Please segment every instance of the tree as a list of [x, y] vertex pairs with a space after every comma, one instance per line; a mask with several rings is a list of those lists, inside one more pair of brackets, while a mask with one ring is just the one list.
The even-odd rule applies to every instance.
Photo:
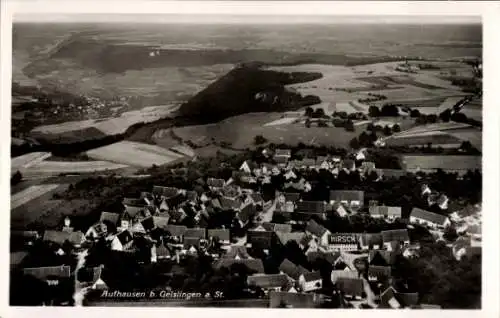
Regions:
[[384, 135], [389, 136], [393, 133], [392, 132], [391, 128], [387, 125], [385, 126], [383, 131]]
[[440, 120], [444, 122], [449, 122], [451, 118], [451, 111], [450, 109], [446, 109], [446, 110], [442, 112], [439, 116]]
[[412, 109], [410, 112], [410, 117], [415, 118], [416, 118], [420, 117], [420, 113], [419, 110], [415, 109]]
[[11, 185], [13, 185], [17, 184], [22, 181], [23, 177], [20, 171], [16, 171], [16, 173], [14, 173], [14, 174], [11, 178]]
[[345, 124], [345, 130], [348, 131], [355, 131], [355, 130], [352, 120], [349, 119]]
[[369, 116], [372, 117], [379, 117], [380, 115], [380, 111], [378, 107], [374, 106], [370, 106], [369, 109]]
[[321, 118], [325, 116], [325, 112], [323, 108], [319, 107], [321, 108], [316, 108], [316, 109], [312, 115], [312, 117], [317, 118]]
[[369, 123], [366, 128], [367, 131], [374, 131], [375, 129], [375, 127], [373, 123]]
[[259, 145], [263, 144], [267, 142], [267, 139], [261, 135], [256, 135], [254, 138], [254, 143], [255, 145]]
[[396, 125], [393, 125], [392, 129], [393, 133], [397, 133], [401, 131], [401, 129], [399, 125], [398, 124], [394, 124]]
[[469, 142], [471, 141], [463, 141], [460, 146], [460, 149], [466, 152], [470, 152], [473, 148], [471, 143]]
[[350, 142], [350, 147], [354, 149], [359, 149], [360, 147], [360, 145], [357, 138], [355, 136]]
[[381, 114], [383, 116], [399, 116], [399, 110], [397, 106], [392, 104], [386, 104], [382, 107]]
[[450, 119], [456, 122], [460, 122], [463, 123], [467, 122], [467, 116], [465, 114], [461, 113], [454, 113], [451, 117]]
[[311, 126], [311, 121], [308, 117], [305, 122], [305, 126], [308, 128], [312, 127]]
[[309, 108], [308, 106], [305, 110], [305, 116], [308, 117], [312, 117], [314, 113], [314, 112], [313, 108], [309, 106]]
[[451, 226], [447, 226], [444, 231], [443, 236], [446, 240], [451, 242], [455, 241], [458, 237], [457, 231], [456, 231], [455, 227]]
[[437, 122], [437, 118], [438, 118], [435, 114], [431, 114], [427, 116], [427, 122], [430, 123], [435, 123]]
[[324, 121], [322, 120], [318, 122], [318, 126], [321, 127], [328, 127], [327, 123]]

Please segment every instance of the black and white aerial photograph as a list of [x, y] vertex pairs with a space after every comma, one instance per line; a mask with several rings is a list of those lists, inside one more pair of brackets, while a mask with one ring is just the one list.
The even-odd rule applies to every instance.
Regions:
[[482, 309], [483, 115], [483, 61], [482, 16], [301, 15], [157, 14], [15, 14], [12, 19], [12, 73], [11, 77], [9, 295], [10, 306], [101, 306], [379, 309]]

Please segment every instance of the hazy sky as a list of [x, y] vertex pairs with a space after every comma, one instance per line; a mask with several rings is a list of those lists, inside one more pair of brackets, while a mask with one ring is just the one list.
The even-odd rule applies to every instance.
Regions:
[[398, 23], [425, 24], [448, 23], [481, 23], [481, 16], [416, 16], [412, 15], [396, 16], [384, 16], [380, 15], [362, 16], [330, 15], [310, 15], [306, 16], [290, 15], [283, 16], [273, 15], [234, 15], [226, 14], [222, 15], [200, 14], [103, 14], [30, 14], [25, 13], [14, 15], [14, 22], [57, 22], [61, 23], [76, 22], [105, 23], [224, 23], [235, 24], [239, 23], [262, 24], [301, 23]]

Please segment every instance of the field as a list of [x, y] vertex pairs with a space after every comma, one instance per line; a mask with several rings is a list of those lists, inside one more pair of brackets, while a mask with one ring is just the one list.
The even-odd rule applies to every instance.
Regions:
[[50, 153], [46, 152], [33, 152], [21, 156], [12, 158], [11, 161], [11, 171], [14, 172], [18, 170], [22, 170], [30, 167], [31, 166], [36, 164], [50, 157], [51, 155]]
[[49, 192], [52, 192], [61, 186], [57, 184], [44, 184], [42, 185], [37, 185], [31, 186], [21, 191], [16, 193], [11, 196], [11, 209], [14, 209], [28, 202]]
[[35, 177], [48, 176], [62, 174], [72, 174], [70, 173], [80, 174], [98, 172], [102, 172], [126, 168], [127, 165], [113, 163], [106, 161], [43, 161], [22, 172], [24, 177], [28, 177], [26, 178]]
[[442, 169], [446, 171], [451, 171], [462, 172], [470, 169], [471, 170], [477, 169], [481, 170], [481, 156], [450, 156], [428, 155], [401, 155], [401, 161], [407, 171], [414, 171], [419, 169], [424, 170]]
[[67, 122], [60, 124], [49, 125], [36, 127], [32, 132], [38, 135], [53, 135], [53, 138], [57, 138], [58, 135], [74, 132], [84, 131], [91, 128], [96, 129], [104, 135], [115, 135], [124, 133], [131, 125], [142, 122], [146, 123], [155, 121], [159, 119], [167, 117], [173, 113], [180, 106], [177, 104], [171, 104], [173, 105], [150, 106], [142, 109], [122, 113], [120, 117], [96, 120], [92, 119], [81, 121]]
[[96, 160], [101, 160], [113, 162], [121, 164], [139, 167], [151, 167], [153, 164], [158, 165], [162, 165], [175, 162], [180, 159], [184, 159], [184, 156], [161, 147], [142, 143], [126, 141], [116, 143], [87, 151], [88, 156]]
[[284, 117], [286, 118], [281, 118], [268, 123], [264, 124], [264, 126], [275, 126], [279, 125], [290, 124], [294, 122], [299, 118], [295, 117]]

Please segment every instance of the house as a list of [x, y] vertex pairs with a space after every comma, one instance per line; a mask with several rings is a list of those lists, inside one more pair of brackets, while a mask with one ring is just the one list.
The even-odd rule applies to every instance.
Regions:
[[270, 249], [272, 245], [274, 235], [274, 231], [260, 230], [248, 230], [247, 233], [247, 242], [251, 244], [252, 248], [253, 247], [257, 246], [263, 249]]
[[396, 229], [398, 230], [393, 230], [383, 231], [381, 232], [383, 243], [385, 248], [390, 251], [391, 249], [391, 242], [395, 242], [399, 244], [400, 248], [402, 246], [406, 246], [410, 244], [410, 240], [408, 230], [406, 229]]
[[101, 278], [103, 266], [98, 266], [90, 268], [81, 268], [79, 272], [77, 273], [77, 277], [78, 281], [93, 290], [103, 290], [108, 289], [107, 285]]
[[322, 280], [321, 273], [317, 271], [315, 272], [308, 272], [301, 274], [300, 278], [299, 279], [299, 286], [301, 287], [302, 291], [307, 292], [321, 289], [322, 287]]
[[471, 244], [473, 243], [470, 237], [460, 237], [453, 243], [452, 247], [452, 251], [453, 255], [457, 260], [461, 260], [463, 256], [468, 256], [479, 255], [483, 252], [480, 245]]
[[316, 159], [316, 165], [315, 163], [316, 169], [323, 169], [327, 170], [331, 168], [331, 165], [329, 160], [328, 157], [322, 156], [318, 156]]
[[410, 222], [416, 224], [420, 224], [428, 226], [432, 228], [439, 228], [443, 229], [452, 224], [451, 223], [450, 219], [446, 216], [439, 214], [431, 212], [418, 208], [413, 208], [410, 214]]
[[225, 211], [235, 210], [235, 211], [240, 209], [241, 205], [241, 201], [240, 200], [235, 198], [221, 197], [219, 200], [221, 207], [222, 210]]
[[316, 295], [312, 293], [283, 292], [270, 291], [269, 296], [269, 307], [272, 308], [315, 308], [315, 299]]
[[[295, 203], [299, 201], [301, 196], [300, 193], [292, 192], [282, 192], [284, 193], [280, 193], [280, 198], [279, 196], [278, 202], [286, 203], [289, 202]], [[282, 197], [284, 199], [281, 199], [281, 195]]]
[[301, 247], [301, 248], [306, 255], [313, 252], [317, 252], [319, 248], [319, 244], [318, 239], [311, 235], [306, 234], [299, 243], [299, 247]]
[[198, 193], [195, 191], [186, 191], [185, 195], [187, 200], [193, 202], [197, 200], [198, 198]]
[[288, 181], [297, 179], [297, 176], [293, 170], [289, 170], [283, 175], [285, 179], [286, 180]]
[[277, 233], [276, 231], [276, 235], [279, 241], [283, 246], [290, 241], [294, 241], [299, 245], [306, 235], [305, 233], [301, 232], [295, 232], [287, 233], [278, 231]]
[[240, 195], [240, 189], [238, 186], [230, 185], [222, 188], [222, 192], [223, 196], [229, 199], [234, 199]]
[[442, 211], [443, 210], [447, 210], [448, 208], [449, 198], [444, 194], [442, 194], [437, 198], [436, 203]]
[[346, 297], [357, 299], [361, 299], [365, 297], [364, 282], [362, 278], [339, 277], [335, 284], [337, 289]]
[[94, 240], [104, 236], [107, 235], [108, 231], [107, 225], [103, 223], [98, 223], [89, 227], [89, 228], [85, 234], [86, 239]]
[[328, 246], [330, 251], [349, 251], [358, 250], [358, 236], [354, 233], [331, 233], [328, 237]]
[[133, 223], [129, 230], [132, 234], [138, 233], [142, 234], [146, 234], [146, 230], [142, 224], [141, 222], [135, 222], [137, 223]]
[[215, 261], [214, 266], [216, 270], [223, 268], [231, 269], [232, 266], [236, 264], [240, 264], [245, 266], [251, 271], [249, 272], [255, 273], [264, 274], [264, 267], [261, 259], [244, 259], [222, 258], [218, 259], [220, 260]]
[[299, 201], [296, 203], [296, 207], [295, 211], [296, 213], [300, 213], [307, 214], [312, 216], [313, 215], [324, 216], [326, 212], [326, 203], [322, 201]]
[[344, 270], [332, 270], [331, 276], [331, 280], [333, 284], [336, 284], [339, 279], [342, 278], [346, 278], [355, 279], [360, 278], [360, 274], [356, 271]]
[[282, 274], [285, 274], [292, 279], [296, 281], [300, 278], [302, 274], [308, 272], [306, 269], [301, 266], [298, 266], [293, 263], [287, 259], [286, 259], [280, 264], [279, 269]]
[[230, 242], [230, 233], [229, 229], [208, 229], [207, 234], [207, 238], [220, 241], [223, 244], [229, 244]]
[[371, 217], [376, 218], [385, 218], [391, 221], [392, 221], [398, 218], [401, 218], [401, 207], [385, 206], [370, 206], [369, 209], [369, 213]]
[[187, 227], [182, 225], [178, 225], [168, 224], [166, 228], [167, 235], [165, 236], [169, 239], [176, 242], [182, 242], [183, 237], [185, 232], [187, 231]]
[[14, 270], [18, 268], [23, 262], [26, 257], [29, 253], [25, 251], [18, 251], [14, 252], [11, 252], [10, 255], [10, 270]]
[[235, 259], [251, 259], [251, 256], [249, 255], [245, 246], [235, 245], [231, 245], [230, 247], [223, 256], [224, 258]]
[[155, 246], [155, 252], [157, 261], [164, 261], [169, 260], [174, 256], [170, 249], [165, 246], [166, 245], [161, 244], [157, 246]]
[[286, 224], [274, 223], [266, 222], [261, 225], [268, 231], [289, 233], [292, 231], [292, 227], [290, 224]]
[[396, 260], [397, 254], [393, 252], [384, 250], [370, 250], [369, 253], [368, 258], [368, 262], [371, 267], [371, 265], [386, 266], [392, 265], [394, 264]]
[[310, 220], [307, 224], [305, 230], [306, 233], [318, 239], [319, 244], [323, 246], [327, 246], [329, 242], [328, 240], [330, 232], [324, 227], [313, 220]]
[[389, 266], [384, 266], [370, 265], [368, 268], [368, 280], [371, 282], [384, 282], [391, 278], [391, 267]]
[[264, 200], [261, 194], [262, 193], [257, 192], [253, 192], [253, 193], [249, 195], [251, 202], [256, 205], [262, 205], [264, 204]]
[[71, 232], [61, 231], [45, 230], [43, 237], [43, 241], [48, 242], [56, 243], [57, 244], [62, 245], [66, 242], [71, 243], [75, 248], [79, 248], [85, 240], [85, 236], [81, 231]]
[[115, 227], [118, 226], [118, 223], [120, 219], [120, 214], [116, 213], [108, 212], [102, 212], [100, 217], [99, 222], [110, 224], [111, 224]]
[[292, 157], [291, 156], [291, 150], [289, 149], [276, 149], [274, 155], [275, 158], [281, 156], [288, 158]]
[[208, 178], [207, 181], [207, 186], [212, 190], [219, 190], [223, 188], [225, 184], [225, 180], [223, 179], [212, 178]]
[[290, 157], [284, 156], [276, 156], [275, 154], [274, 159], [275, 163], [279, 166], [281, 167], [285, 167], [287, 165], [289, 158]]
[[383, 308], [381, 309], [388, 308], [396, 309], [403, 308], [412, 308], [418, 304], [419, 297], [418, 293], [400, 293], [395, 290], [391, 285], [380, 295], [380, 303], [378, 308]]
[[331, 211], [337, 213], [340, 217], [344, 217], [350, 214], [350, 209], [346, 206], [343, 204], [339, 202], [335, 202], [332, 206], [330, 203]]
[[127, 230], [125, 230], [120, 233], [116, 235], [115, 236], [111, 242], [111, 250], [118, 251], [125, 251], [131, 248], [133, 244], [133, 237], [131, 232]]
[[333, 203], [339, 202], [347, 206], [351, 209], [356, 210], [361, 209], [364, 204], [364, 191], [346, 190], [331, 190], [330, 193], [330, 204], [335, 204]]
[[163, 198], [168, 198], [176, 196], [179, 192], [179, 189], [174, 187], [173, 187], [153, 186], [152, 194], [153, 193], [156, 197]]
[[342, 161], [342, 169], [344, 169], [344, 171], [349, 172], [356, 170], [356, 168], [355, 161], [351, 159], [346, 159]]
[[247, 204], [239, 211], [237, 213], [237, 217], [239, 220], [241, 225], [243, 226], [248, 223], [248, 221], [254, 217], [257, 213], [257, 208], [255, 205], [251, 204]]
[[261, 288], [267, 292], [271, 290], [276, 291], [280, 291], [285, 288], [288, 284], [288, 277], [283, 274], [258, 274], [256, 275], [252, 275], [247, 277], [247, 284], [250, 286], [255, 286]]
[[371, 249], [377, 250], [382, 248], [383, 246], [383, 241], [382, 234], [380, 233], [364, 233], [359, 235], [359, 240], [360, 248], [363, 250], [373, 250]]
[[29, 268], [25, 268], [22, 270], [23, 274], [27, 276], [31, 276], [41, 281], [45, 281], [47, 283], [51, 286], [57, 285], [63, 280], [71, 278], [71, 270], [70, 266], [62, 265], [60, 266], [39, 267]]
[[247, 160], [243, 162], [239, 169], [239, 170], [248, 174], [252, 173], [253, 169], [256, 168], [256, 165], [253, 163]]
[[206, 237], [206, 229], [204, 228], [188, 228], [184, 231], [183, 236], [184, 239], [189, 237], [190, 238], [205, 239]]

